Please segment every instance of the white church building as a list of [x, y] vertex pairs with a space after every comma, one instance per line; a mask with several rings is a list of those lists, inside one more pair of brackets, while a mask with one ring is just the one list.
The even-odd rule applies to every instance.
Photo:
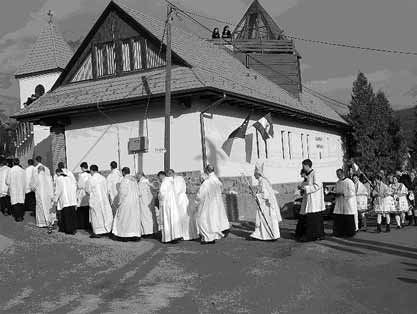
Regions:
[[[221, 41], [204, 40], [172, 25], [172, 50], [171, 167], [178, 172], [202, 171], [205, 151], [208, 163], [212, 164], [221, 178], [235, 178], [245, 173], [251, 176], [255, 161], [264, 160], [266, 172], [270, 180], [288, 194], [293, 193], [287, 188], [300, 180], [299, 175], [302, 159], [311, 158], [323, 181], [335, 181], [335, 170], [343, 165], [343, 152], [342, 139], [348, 126], [345, 120], [319, 99], [302, 91], [299, 56], [292, 41], [288, 40], [269, 15], [255, 0], [233, 34], [233, 46], [224, 47]], [[165, 42], [160, 46], [165, 23], [117, 2], [111, 1], [84, 39], [77, 51], [72, 52], [52, 23], [48, 23], [16, 76], [20, 87], [21, 109], [14, 117], [21, 122], [19, 157], [44, 156], [51, 168], [55, 168], [58, 162], [64, 161], [70, 170], [77, 172], [82, 161], [97, 165], [104, 170], [114, 160], [134, 171], [142, 170], [147, 174], [154, 174], [164, 168]], [[221, 147], [231, 132], [240, 126], [250, 112], [251, 118], [246, 139], [236, 139], [229, 157]], [[266, 113], [272, 113], [274, 136], [264, 142], [251, 125]], [[141, 147], [147, 150], [133, 155], [128, 149], [129, 139], [147, 136], [149, 144]], [[48, 91], [27, 107], [23, 104], [39, 84]], [[255, 32], [246, 19], [263, 25], [262, 30]]]

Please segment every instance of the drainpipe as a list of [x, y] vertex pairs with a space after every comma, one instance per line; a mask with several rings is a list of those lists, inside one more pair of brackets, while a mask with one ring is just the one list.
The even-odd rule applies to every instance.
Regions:
[[205, 131], [204, 118], [204, 114], [210, 109], [222, 103], [226, 100], [226, 94], [224, 93], [222, 98], [218, 99], [218, 100], [211, 104], [200, 113], [200, 119], [201, 135], [202, 153], [203, 165], [203, 169], [205, 169], [207, 165], [207, 157], [206, 146]]

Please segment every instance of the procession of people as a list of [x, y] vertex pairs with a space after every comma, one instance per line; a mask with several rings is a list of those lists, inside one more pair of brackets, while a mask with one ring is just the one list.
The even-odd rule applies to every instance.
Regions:
[[[0, 209], [4, 215], [11, 215], [18, 222], [23, 221], [26, 210], [34, 214], [37, 227], [44, 228], [51, 234], [56, 226], [60, 232], [73, 235], [80, 229], [89, 230], [91, 239], [107, 236], [120, 241], [138, 241], [143, 237], [157, 237], [164, 243], [198, 240], [203, 244], [212, 244], [228, 235], [230, 224], [222, 196], [223, 191], [222, 184], [211, 165], [207, 166], [201, 176], [201, 183], [194, 202], [189, 202], [186, 180], [172, 169], [158, 172], [159, 185], [151, 182], [142, 172], [133, 175], [127, 166], [120, 172], [115, 161], [110, 162], [110, 173], [107, 178], [100, 174], [98, 166], [81, 162], [78, 178], [60, 162], [53, 178], [47, 167], [43, 164], [40, 156], [28, 161], [28, 166], [24, 170], [17, 158], [9, 166], [5, 158], [0, 158]], [[332, 192], [335, 199], [333, 215], [333, 235], [337, 237], [353, 237], [359, 230], [367, 230], [367, 216], [371, 213], [376, 214], [376, 232], [382, 232], [382, 221], [386, 222], [386, 232], [390, 232], [391, 216], [395, 217], [397, 229], [404, 228], [407, 218], [417, 226], [417, 212], [414, 194], [417, 190], [417, 179], [414, 170], [409, 174], [402, 170], [393, 175], [387, 175], [381, 170], [371, 181], [357, 169], [339, 169], [335, 172], [338, 179]], [[301, 175], [303, 180], [298, 186], [298, 192], [302, 197], [301, 209], [294, 236], [297, 241], [306, 242], [325, 239], [324, 215], [325, 207], [323, 184], [310, 159], [302, 161]], [[261, 241], [275, 241], [281, 237], [279, 224], [282, 218], [275, 190], [265, 174], [263, 163], [256, 163], [253, 175], [258, 182], [256, 191], [250, 186], [256, 207], [254, 231], [246, 239]]]

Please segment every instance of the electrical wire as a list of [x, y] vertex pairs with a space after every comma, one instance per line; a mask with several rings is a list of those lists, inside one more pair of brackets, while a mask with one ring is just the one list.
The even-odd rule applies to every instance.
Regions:
[[[299, 84], [299, 82], [291, 78], [287, 75], [283, 73], [278, 71], [255, 57], [253, 55], [249, 54], [234, 46], [234, 49], [244, 54], [248, 57], [275, 73], [286, 78], [291, 83]], [[350, 106], [338, 100], [332, 98], [310, 88], [302, 84], [303, 89], [304, 89], [310, 94], [323, 100], [329, 101], [334, 103], [345, 108]], [[191, 16], [185, 11], [177, 6], [173, 4], [168, 0], [164, 0], [172, 6], [186, 17], [199, 25], [203, 28], [211, 32], [211, 29], [196, 19]], [[233, 45], [232, 40], [227, 40], [225, 37], [220, 39], [229, 45]]]
[[[392, 49], [388, 49], [368, 47], [363, 46], [350, 43], [342, 42], [337, 42], [318, 40], [311, 39], [305, 38], [301, 36], [294, 35], [290, 33], [290, 35], [288, 34], [283, 35], [283, 37], [295, 40], [324, 45], [334, 46], [337, 47], [355, 49], [369, 51], [374, 52], [378, 52], [391, 54], [395, 54], [410, 55], [417, 56], [417, 52], [413, 51], [408, 51]], [[214, 21], [228, 25], [236, 27], [238, 24], [233, 23], [223, 20], [196, 13], [188, 10], [180, 9], [184, 12], [191, 15]], [[212, 29], [207, 29], [210, 31]]]

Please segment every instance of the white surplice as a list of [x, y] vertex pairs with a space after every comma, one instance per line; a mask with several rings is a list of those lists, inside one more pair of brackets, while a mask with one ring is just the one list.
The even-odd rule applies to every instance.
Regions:
[[48, 170], [47, 174], [46, 171], [41, 171], [41, 172], [33, 176], [31, 182], [31, 189], [35, 191], [36, 199], [36, 226], [41, 227], [46, 227], [52, 225], [56, 220], [56, 214], [52, 213], [52, 211], [54, 196], [52, 177], [50, 175]]
[[222, 185], [220, 181], [214, 173], [211, 173], [208, 177], [202, 184], [197, 195], [198, 208], [197, 219], [197, 225], [199, 234], [202, 236], [202, 241], [208, 242], [222, 238], [225, 235], [221, 232], [230, 228], [230, 224], [228, 220], [222, 197]]
[[340, 180], [336, 183], [335, 190], [336, 194], [343, 194], [336, 197], [335, 207], [333, 213], [343, 215], [357, 215], [357, 205], [356, 196], [355, 185], [351, 179], [345, 178], [346, 179]]
[[106, 182], [107, 180], [107, 191], [110, 202], [110, 204], [114, 213], [117, 209], [118, 203], [119, 202], [118, 197], [118, 188], [120, 183], [122, 179], [122, 175], [120, 171], [117, 169], [113, 169], [107, 177]]
[[174, 186], [173, 178], [169, 177], [165, 177], [162, 182], [160, 187], [159, 198], [160, 214], [162, 238], [162, 242], [169, 242], [181, 238], [182, 234], [181, 221], [178, 213], [178, 209]]
[[112, 208], [111, 208], [107, 193], [107, 187], [106, 180], [100, 173], [95, 173], [87, 182], [86, 187], [86, 191], [89, 195], [89, 203], [90, 209], [89, 214], [94, 234], [98, 235], [103, 234], [110, 233], [111, 231], [113, 220]]
[[261, 240], [275, 240], [280, 238], [279, 222], [283, 221], [282, 220], [280, 209], [274, 191], [269, 181], [263, 177], [259, 177], [259, 187], [257, 195], [262, 212], [258, 208], [256, 216], [256, 220], [255, 231], [251, 235], [251, 237]]
[[158, 227], [157, 222], [155, 210], [155, 201], [154, 196], [151, 189], [151, 184], [147, 178], [141, 177], [138, 184], [139, 194], [139, 202], [141, 218], [141, 231], [142, 235], [150, 235], [155, 233], [158, 231]]
[[19, 166], [15, 165], [10, 170], [6, 182], [9, 187], [9, 192], [11, 200], [11, 205], [24, 204], [26, 188], [26, 174], [24, 169]]
[[32, 179], [35, 174], [35, 171], [37, 171], [33, 165], [29, 165], [25, 170], [26, 178], [26, 184], [25, 193], [29, 193], [33, 191], [31, 185]]
[[301, 207], [300, 214], [302, 215], [321, 212], [325, 210], [323, 187], [322, 183], [319, 179], [315, 171], [311, 169], [311, 172], [307, 176], [306, 181], [302, 184], [304, 189], [304, 193]]
[[1, 167], [0, 168], [0, 197], [4, 197], [8, 195], [9, 189], [7, 182], [7, 179], [9, 175], [10, 169], [8, 166], [3, 166]]
[[86, 185], [91, 176], [88, 172], [83, 172], [78, 176], [77, 191], [77, 206], [80, 207], [88, 207], [89, 205], [89, 196], [86, 192]]
[[189, 206], [189, 200], [186, 193], [186, 184], [184, 178], [181, 176], [174, 175], [173, 179], [174, 183], [174, 187], [177, 200], [178, 210], [181, 223], [182, 234], [183, 240], [190, 240], [197, 239], [198, 237], [197, 229], [194, 215], [190, 212], [192, 211], [188, 208]]
[[56, 186], [54, 196], [54, 200], [58, 205], [56, 209], [61, 210], [67, 207], [77, 207], [76, 188], [76, 184], [73, 179], [69, 176], [63, 176], [61, 175], [56, 177]]
[[112, 233], [119, 237], [141, 237], [141, 216], [139, 204], [139, 190], [136, 178], [130, 175], [125, 175], [120, 182], [119, 195], [119, 205], [116, 212], [113, 223]]

